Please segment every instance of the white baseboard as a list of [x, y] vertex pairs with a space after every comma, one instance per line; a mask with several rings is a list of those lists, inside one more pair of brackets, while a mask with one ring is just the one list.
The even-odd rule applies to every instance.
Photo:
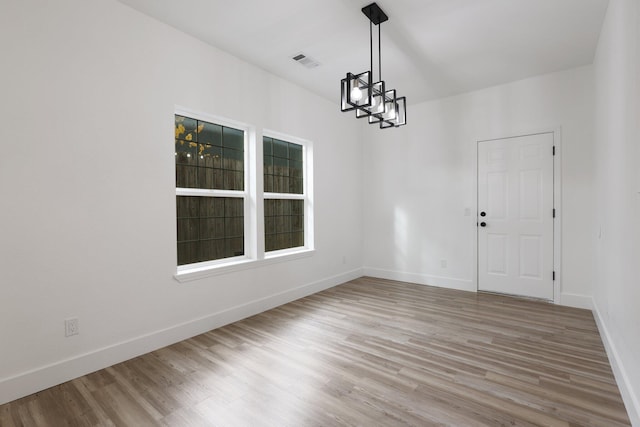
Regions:
[[363, 270], [359, 268], [354, 270], [330, 277], [240, 305], [209, 315], [96, 350], [82, 354], [6, 378], [0, 380], [0, 405], [31, 394], [138, 356], [225, 325], [251, 316], [300, 298], [316, 293], [362, 276]]
[[476, 292], [477, 290], [473, 281], [469, 280], [446, 277], [421, 274], [381, 269], [370, 267], [363, 267], [364, 275], [373, 277], [407, 282], [446, 288], [459, 290]]
[[561, 305], [566, 306], [591, 310], [593, 309], [593, 300], [591, 296], [578, 294], [566, 293], [561, 293], [560, 302]]
[[594, 317], [604, 344], [616, 381], [624, 402], [632, 426], [636, 427], [640, 427], [640, 402], [636, 393], [630, 381], [618, 352], [609, 332], [604, 319], [600, 312], [596, 303], [592, 301]]

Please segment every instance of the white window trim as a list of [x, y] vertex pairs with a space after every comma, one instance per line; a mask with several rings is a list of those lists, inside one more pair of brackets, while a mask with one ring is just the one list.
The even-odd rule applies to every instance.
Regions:
[[[182, 283], [222, 274], [259, 267], [276, 263], [309, 257], [315, 253], [313, 219], [313, 145], [311, 141], [269, 130], [264, 130], [262, 135], [256, 132], [255, 127], [245, 123], [189, 109], [184, 107], [176, 106], [173, 114], [183, 116], [245, 131], [244, 151], [245, 173], [245, 191], [187, 188], [176, 188], [176, 196], [235, 197], [244, 199], [244, 239], [245, 255], [177, 266], [174, 278]], [[263, 136], [279, 139], [298, 144], [303, 146], [303, 194], [275, 193], [263, 193]], [[305, 246], [264, 253], [264, 199], [298, 199], [305, 200]]]
[[253, 185], [251, 166], [256, 163], [252, 159], [250, 149], [252, 145], [251, 139], [255, 137], [255, 131], [253, 127], [245, 123], [176, 106], [174, 110], [174, 115], [179, 115], [244, 131], [244, 191], [215, 189], [183, 188], [176, 187], [176, 196], [226, 197], [242, 198], [244, 202], [244, 255], [190, 264], [176, 266], [176, 272], [175, 277], [179, 282], [195, 273], [199, 274], [233, 265], [240, 265], [251, 260], [251, 256], [255, 254], [255, 244], [250, 231], [256, 228], [251, 225], [256, 222], [256, 213], [251, 209], [250, 204], [255, 198], [255, 189]]
[[[315, 250], [314, 231], [313, 202], [313, 145], [312, 141], [266, 129], [263, 132], [263, 137], [269, 137], [303, 146], [303, 194], [283, 193], [263, 193], [262, 210], [264, 209], [264, 199], [275, 199], [304, 200], [304, 246], [273, 251], [267, 252], [264, 251], [264, 223], [262, 229], [262, 243], [261, 247], [264, 259], [273, 259], [290, 255], [311, 251]], [[264, 221], [264, 212], [261, 213], [262, 221]]]
[[280, 199], [301, 200], [305, 200], [306, 198], [307, 197], [303, 194], [287, 193], [264, 193], [264, 199]]
[[242, 191], [232, 190], [221, 190], [209, 189], [187, 188], [176, 188], [176, 196], [197, 196], [220, 197], [228, 197], [243, 198], [246, 196], [246, 192]]
[[[312, 256], [315, 251], [311, 249], [299, 250], [293, 252], [274, 254], [268, 258], [258, 259], [252, 259], [236, 257], [223, 259], [217, 261], [228, 261], [217, 265], [204, 265], [197, 267], [192, 267], [179, 272], [174, 276], [177, 281], [183, 283], [223, 274], [255, 268], [258, 268], [281, 262], [305, 258]], [[195, 264], [191, 264], [188, 266], [195, 266]], [[284, 249], [282, 252], [289, 251]]]

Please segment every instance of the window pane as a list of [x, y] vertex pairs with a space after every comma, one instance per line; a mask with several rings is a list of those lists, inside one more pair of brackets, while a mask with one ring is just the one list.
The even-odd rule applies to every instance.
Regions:
[[225, 127], [223, 129], [223, 146], [227, 148], [231, 148], [236, 150], [243, 151], [244, 149], [244, 131], [231, 128]]
[[200, 159], [199, 166], [209, 168], [221, 168], [222, 148], [217, 146], [205, 144], [199, 144], [198, 152], [199, 150]]
[[198, 198], [192, 197], [177, 197], [177, 219], [186, 218], [194, 218], [199, 216], [199, 207]]
[[202, 121], [198, 121], [198, 142], [218, 146], [222, 146], [222, 126]]
[[271, 175], [266, 175], [265, 173], [264, 180], [264, 192], [273, 192], [274, 190], [274, 185], [273, 176]]
[[[176, 115], [175, 120], [175, 146], [176, 188], [193, 188], [232, 190], [244, 191], [244, 131]], [[226, 174], [227, 170], [235, 173]]]
[[187, 219], [177, 218], [177, 231], [178, 241], [186, 242], [187, 241], [197, 241], [199, 237], [199, 220], [196, 218], [185, 218]]
[[197, 144], [194, 142], [190, 142], [183, 140], [175, 139], [175, 146], [176, 178], [176, 187], [191, 188], [197, 187]]
[[226, 217], [242, 217], [244, 213], [244, 206], [243, 199], [235, 198], [230, 198], [225, 200], [225, 208], [224, 212]]
[[223, 172], [221, 169], [207, 168], [199, 168], [198, 173], [198, 181], [199, 183], [198, 188], [207, 189], [211, 189], [222, 188], [223, 184]]
[[244, 155], [243, 151], [233, 149], [225, 148], [223, 150], [223, 165], [224, 169], [241, 171], [244, 170]]
[[201, 198], [197, 197], [179, 197], [179, 199], [188, 199], [193, 200], [193, 204], [198, 208], [199, 216], [201, 217], [214, 218], [212, 217], [220, 218], [224, 218], [225, 214], [225, 198], [213, 197], [205, 197]]
[[295, 232], [297, 233], [292, 233], [292, 247], [304, 246], [304, 232]]
[[290, 143], [289, 146], [289, 159], [302, 163], [303, 159], [302, 153], [302, 146], [297, 144]]
[[182, 165], [176, 165], [176, 186], [180, 188], [197, 188], [197, 167], [186, 166]]
[[224, 239], [212, 239], [208, 240], [203, 240], [201, 243], [201, 249], [202, 257], [206, 258], [211, 260], [224, 258], [226, 257], [224, 249], [225, 241]]
[[274, 175], [281, 176], [289, 176], [289, 163], [288, 159], [276, 157], [273, 158], [274, 166]]
[[240, 198], [207, 197], [197, 196], [177, 196], [176, 200], [177, 212], [177, 233], [178, 265], [207, 261], [229, 257], [244, 255], [244, 199]]
[[303, 215], [292, 215], [291, 218], [291, 230], [295, 232], [303, 232], [304, 230], [304, 219]]
[[285, 158], [285, 159], [289, 158], [288, 149], [289, 143], [281, 140], [273, 139], [273, 155], [276, 157]]
[[200, 221], [200, 236], [204, 239], [220, 239], [225, 237], [225, 220], [222, 218], [202, 218]]
[[195, 142], [191, 142], [175, 139], [175, 150], [176, 164], [181, 165], [186, 165], [197, 166], [197, 160], [196, 156], [197, 152], [197, 145]]
[[199, 242], [178, 242], [178, 265], [182, 265], [187, 264], [194, 263], [198, 262]]
[[302, 178], [303, 174], [303, 166], [302, 162], [297, 161], [293, 160], [289, 160], [289, 176], [298, 178]]
[[272, 156], [273, 150], [272, 152], [273, 142], [272, 138], [267, 137], [263, 137], [263, 155], [266, 156]]
[[274, 176], [273, 179], [273, 188], [274, 192], [279, 193], [289, 193], [289, 178], [284, 176]]
[[223, 170], [224, 188], [228, 190], [237, 190], [241, 191], [244, 187], [244, 176], [243, 172], [239, 172], [227, 170]]
[[226, 257], [240, 256], [244, 254], [244, 242], [243, 238], [233, 238], [229, 239], [225, 239], [225, 247]]
[[271, 199], [265, 199], [265, 251], [270, 251], [296, 247], [304, 246], [304, 200]]
[[302, 145], [291, 143], [285, 141], [264, 137], [263, 140], [263, 146], [264, 152], [263, 156], [264, 172], [263, 179], [265, 192], [303, 194], [303, 149]]
[[194, 119], [176, 115], [175, 118], [175, 138], [180, 140], [187, 141], [197, 142], [197, 129], [198, 125], [196, 120]]
[[291, 193], [300, 194], [304, 193], [303, 192], [303, 183], [302, 178], [289, 178], [289, 188]]

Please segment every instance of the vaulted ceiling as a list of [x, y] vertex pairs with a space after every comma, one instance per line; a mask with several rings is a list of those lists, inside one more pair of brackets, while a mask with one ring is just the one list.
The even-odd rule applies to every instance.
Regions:
[[[382, 26], [382, 76], [388, 86], [397, 88], [399, 94], [406, 95], [408, 104], [449, 96], [538, 75], [585, 65], [592, 63], [608, 0], [378, 0], [378, 4], [390, 18]], [[340, 81], [348, 71], [356, 73], [369, 69], [369, 21], [360, 10], [371, 0], [120, 0], [120, 1], [150, 16], [335, 102], [339, 101]], [[316, 60], [320, 65], [314, 68], [305, 68], [291, 58], [300, 52]]]

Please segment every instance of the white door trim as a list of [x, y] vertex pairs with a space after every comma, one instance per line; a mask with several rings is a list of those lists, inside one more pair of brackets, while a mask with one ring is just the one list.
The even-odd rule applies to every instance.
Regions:
[[[562, 228], [562, 211], [561, 196], [562, 184], [561, 180], [562, 176], [561, 170], [562, 160], [562, 136], [561, 127], [549, 129], [549, 128], [539, 130], [509, 134], [495, 137], [479, 138], [474, 141], [475, 158], [474, 165], [473, 194], [475, 205], [475, 217], [478, 218], [478, 143], [498, 139], [504, 139], [548, 133], [552, 133], [555, 149], [555, 155], [553, 159], [553, 203], [555, 210], [555, 217], [553, 220], [553, 253], [555, 277], [554, 286], [554, 297], [553, 301], [556, 305], [561, 303], [562, 280], [561, 246]], [[473, 223], [473, 265], [475, 288], [478, 292], [479, 279], [478, 260], [478, 241], [477, 224]]]

